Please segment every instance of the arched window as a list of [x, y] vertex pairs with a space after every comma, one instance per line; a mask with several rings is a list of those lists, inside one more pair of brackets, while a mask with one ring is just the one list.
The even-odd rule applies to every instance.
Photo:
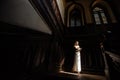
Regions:
[[78, 27], [82, 25], [81, 19], [81, 15], [79, 10], [75, 9], [71, 11], [70, 15], [69, 26], [72, 27]]
[[105, 13], [104, 10], [98, 7], [96, 7], [93, 9], [93, 13], [94, 19], [96, 24], [108, 24], [108, 21]]

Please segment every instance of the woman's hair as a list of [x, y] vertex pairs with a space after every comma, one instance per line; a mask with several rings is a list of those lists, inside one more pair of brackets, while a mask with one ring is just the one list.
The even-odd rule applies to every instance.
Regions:
[[79, 45], [79, 41], [76, 40], [74, 44], [75, 45]]

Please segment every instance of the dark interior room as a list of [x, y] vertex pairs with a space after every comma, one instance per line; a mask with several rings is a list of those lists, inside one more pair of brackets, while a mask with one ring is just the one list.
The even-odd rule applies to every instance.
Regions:
[[3, 78], [8, 78], [6, 75], [10, 76], [11, 79], [20, 80], [49, 80], [47, 79], [54, 80], [111, 80], [120, 79], [120, 30], [120, 16], [119, 18], [120, 12], [120, 0], [0, 0], [0, 38], [1, 68], [1, 73], [6, 76]]

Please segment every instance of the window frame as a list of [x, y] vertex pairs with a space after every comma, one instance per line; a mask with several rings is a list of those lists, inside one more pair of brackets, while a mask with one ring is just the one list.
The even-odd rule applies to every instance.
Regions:
[[[69, 20], [69, 27], [78, 27], [82, 26], [82, 19], [80, 10], [77, 9], [73, 9], [70, 13]], [[73, 24], [70, 23], [73, 22]]]
[[[92, 14], [94, 19], [95, 24], [98, 25], [105, 24], [109, 24], [108, 18], [106, 14], [106, 13], [103, 8], [98, 7], [94, 7], [92, 10]], [[99, 18], [98, 19], [99, 22], [97, 22], [97, 18], [95, 18], [95, 15], [98, 15]], [[99, 10], [96, 10], [97, 9]]]

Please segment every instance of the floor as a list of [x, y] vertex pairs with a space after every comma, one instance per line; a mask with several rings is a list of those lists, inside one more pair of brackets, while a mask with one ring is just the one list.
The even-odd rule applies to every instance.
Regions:
[[[46, 72], [40, 73], [42, 72], [32, 73], [28, 75], [29, 74], [25, 74], [21, 73], [20, 75], [20, 72], [18, 77], [17, 75], [15, 80], [109, 80], [107, 79], [106, 78], [104, 75], [92, 74], [77, 73], [68, 72], [62, 71], [59, 72], [54, 73], [56, 72], [53, 73], [49, 72], [51, 73]], [[15, 75], [14, 76], [15, 78]]]
[[85, 74], [81, 73], [83, 74], [79, 73], [74, 73], [70, 72], [60, 71], [59, 73], [51, 74], [49, 75], [54, 76], [57, 78], [59, 78], [59, 80], [64, 80], [64, 78], [67, 80], [107, 80], [105, 76], [101, 75]]

